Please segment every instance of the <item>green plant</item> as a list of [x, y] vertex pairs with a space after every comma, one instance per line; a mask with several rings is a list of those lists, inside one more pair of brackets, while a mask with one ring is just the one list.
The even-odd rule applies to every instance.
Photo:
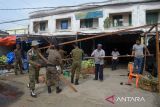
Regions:
[[109, 17], [107, 17], [104, 21], [104, 28], [109, 28], [111, 25], [111, 21]]

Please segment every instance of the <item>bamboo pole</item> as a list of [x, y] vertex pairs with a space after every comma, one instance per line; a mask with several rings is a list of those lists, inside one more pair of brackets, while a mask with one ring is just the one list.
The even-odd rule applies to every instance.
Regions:
[[[121, 58], [128, 58], [126, 57], [131, 58], [135, 56], [132, 55], [121, 55], [116, 57]], [[84, 59], [93, 59], [97, 57], [95, 57], [84, 57]], [[103, 58], [112, 58], [114, 56], [103, 56], [105, 57], [100, 57]], [[72, 60], [72, 58], [68, 58], [64, 59], [61, 60], [65, 61], [68, 60]], [[154, 56], [152, 54], [150, 55], [146, 55], [146, 57]]]
[[[122, 33], [132, 30], [139, 29], [140, 28], [144, 28], [152, 26], [155, 26], [155, 24], [150, 24], [152, 25], [147, 25], [135, 27], [126, 29], [120, 30], [114, 32], [110, 32], [99, 35], [91, 37], [84, 38], [75, 40], [62, 43], [58, 44], [60, 45], [64, 45], [71, 44], [77, 42], [88, 40], [102, 37], [115, 34]], [[44, 47], [38, 49], [41, 49], [47, 48], [50, 46], [46, 46]], [[160, 24], [159, 22], [158, 24]]]
[[[58, 76], [62, 82], [63, 81], [68, 87], [69, 85], [69, 89], [70, 87], [74, 92], [78, 92], [74, 86], [66, 79], [65, 78], [62, 74], [59, 74]], [[39, 52], [40, 57], [48, 64], [52, 64], [40, 53]]]
[[156, 27], [156, 58], [157, 62], [156, 60], [157, 64], [157, 69], [158, 75], [159, 89], [159, 94], [160, 92], [160, 56], [159, 58], [160, 53], [159, 50], [160, 52], [159, 47], [159, 38], [158, 25]]
[[[145, 47], [145, 49], [144, 56], [145, 54], [144, 58], [144, 62], [143, 66], [144, 64], [143, 69], [143, 73], [145, 71], [146, 67], [146, 56], [147, 52], [145, 51], [147, 51]], [[144, 42], [145, 46], [147, 46], [146, 43], [147, 34], [145, 34], [144, 37]]]

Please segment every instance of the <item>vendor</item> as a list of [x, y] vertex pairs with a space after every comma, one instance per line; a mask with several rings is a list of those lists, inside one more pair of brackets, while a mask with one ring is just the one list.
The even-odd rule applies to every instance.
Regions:
[[141, 44], [140, 39], [137, 39], [136, 42], [137, 43], [133, 45], [132, 54], [134, 57], [134, 67], [135, 71], [138, 66], [138, 68], [137, 72], [138, 70], [138, 74], [142, 74], [143, 72], [143, 67], [142, 69], [143, 64], [144, 54], [144, 49], [146, 49], [146, 51], [148, 54], [149, 56], [150, 54], [150, 53], [147, 47], [143, 44]]
[[112, 70], [116, 70], [117, 69], [118, 61], [119, 60], [118, 57], [120, 54], [119, 52], [116, 48], [112, 51], [111, 56], [112, 54]]
[[102, 48], [102, 44], [98, 44], [97, 46], [97, 50], [96, 48], [92, 53], [91, 56], [95, 58], [95, 76], [94, 80], [98, 80], [99, 79], [101, 81], [103, 81], [103, 72], [104, 58], [103, 57], [105, 56], [105, 52]]

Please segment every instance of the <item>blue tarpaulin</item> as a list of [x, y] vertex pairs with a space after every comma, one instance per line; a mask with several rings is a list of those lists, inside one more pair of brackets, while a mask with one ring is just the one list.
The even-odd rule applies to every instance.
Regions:
[[14, 61], [15, 57], [14, 52], [9, 52], [7, 55], [7, 62], [8, 64], [12, 64]]

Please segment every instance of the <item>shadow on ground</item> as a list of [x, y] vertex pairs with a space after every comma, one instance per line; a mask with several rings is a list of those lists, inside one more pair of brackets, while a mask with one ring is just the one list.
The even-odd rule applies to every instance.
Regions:
[[23, 92], [18, 88], [16, 87], [3, 82], [4, 81], [0, 81], [0, 107], [6, 107], [18, 100], [24, 93], [25, 92]]

